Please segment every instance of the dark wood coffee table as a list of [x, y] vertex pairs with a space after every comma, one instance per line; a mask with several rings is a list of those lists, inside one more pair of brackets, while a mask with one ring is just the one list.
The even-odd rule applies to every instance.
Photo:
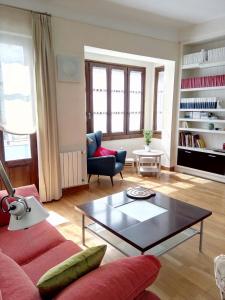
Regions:
[[[82, 214], [82, 241], [85, 245], [85, 229], [90, 230], [109, 243], [126, 255], [131, 255], [124, 251], [124, 246], [119, 248], [120, 241], [135, 248], [143, 254], [150, 249], [151, 253], [159, 256], [187, 240], [198, 234], [200, 235], [199, 246], [199, 251], [202, 251], [203, 229], [203, 220], [211, 215], [212, 212], [169, 197], [157, 192], [155, 196], [147, 200], [135, 200], [127, 197], [125, 191], [74, 207]], [[86, 226], [85, 217], [95, 222], [87, 225]], [[200, 229], [193, 228], [191, 227], [200, 222]]]

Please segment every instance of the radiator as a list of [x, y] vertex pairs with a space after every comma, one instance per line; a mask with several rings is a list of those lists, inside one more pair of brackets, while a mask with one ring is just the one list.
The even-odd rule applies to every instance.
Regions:
[[60, 153], [61, 176], [62, 180], [62, 188], [67, 188], [75, 186], [81, 185], [85, 182], [84, 181], [82, 177], [82, 160], [83, 152], [81, 151], [75, 151], [71, 152], [66, 152]]

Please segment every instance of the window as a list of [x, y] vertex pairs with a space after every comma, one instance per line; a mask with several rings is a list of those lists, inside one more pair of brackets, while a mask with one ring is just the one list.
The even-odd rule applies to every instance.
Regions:
[[100, 129], [103, 133], [105, 138], [109, 137], [110, 139], [117, 138], [135, 137], [142, 135], [144, 116], [144, 94], [145, 72], [145, 68], [127, 66], [86, 61], [86, 82], [87, 104], [87, 128], [88, 132], [94, 132]]
[[11, 161], [25, 159], [30, 159], [31, 157], [30, 137], [29, 135], [17, 135], [6, 133], [3, 134], [4, 147], [5, 161]]
[[9, 161], [23, 159], [31, 159], [30, 139], [29, 134], [35, 132], [35, 112], [34, 89], [34, 75], [32, 41], [30, 37], [21, 36], [10, 34], [0, 33], [0, 128], [4, 130], [3, 139], [3, 150], [5, 158], [5, 161]]
[[153, 125], [154, 137], [162, 138], [161, 137], [161, 132], [163, 128], [163, 113], [164, 93], [164, 66], [160, 67], [156, 67], [155, 70], [155, 81], [154, 100], [154, 108]]

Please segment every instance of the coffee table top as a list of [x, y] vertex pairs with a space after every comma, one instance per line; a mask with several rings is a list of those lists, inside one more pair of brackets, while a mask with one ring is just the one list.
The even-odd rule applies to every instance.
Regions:
[[140, 150], [134, 150], [132, 153], [139, 156], [146, 156], [146, 157], [150, 156], [148, 157], [153, 156], [151, 157], [157, 156], [161, 156], [165, 153], [163, 151], [159, 150], [153, 150], [153, 149], [149, 151], [147, 151], [143, 149], [138, 149]]
[[[83, 214], [103, 227], [141, 251], [144, 252], [197, 223], [210, 216], [213, 212], [174, 199], [159, 193], [147, 200], [136, 200], [126, 197], [126, 190], [100, 199], [76, 206], [74, 207]], [[157, 215], [146, 219], [146, 214], [150, 208], [154, 210]], [[133, 202], [139, 202], [138, 209], [135, 208], [136, 204]], [[143, 213], [142, 215], [141, 208], [143, 204]]]

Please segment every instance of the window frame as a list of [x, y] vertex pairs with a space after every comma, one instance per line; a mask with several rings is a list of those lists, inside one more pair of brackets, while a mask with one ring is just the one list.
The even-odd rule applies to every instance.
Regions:
[[[144, 120], [145, 89], [145, 85], [146, 71], [145, 67], [132, 66], [114, 63], [108, 63], [90, 60], [85, 60], [85, 66], [86, 88], [86, 117], [87, 131], [88, 133], [93, 132], [93, 104], [92, 83], [92, 73], [91, 71], [93, 67], [101, 67], [106, 68], [107, 80], [107, 133], [103, 133], [103, 140], [108, 140], [125, 139], [141, 137], [143, 136]], [[124, 70], [124, 132], [111, 132], [111, 73], [112, 69]], [[129, 116], [130, 90], [129, 81], [131, 71], [138, 71], [142, 73], [141, 102], [140, 130], [136, 131], [129, 131]]]
[[154, 84], [154, 96], [153, 107], [154, 105], [153, 112], [153, 137], [156, 138], [161, 139], [162, 137], [162, 131], [158, 131], [157, 128], [157, 112], [158, 94], [158, 87], [159, 73], [163, 71], [164, 73], [165, 71], [165, 67], [163, 66], [158, 66], [160, 67], [155, 67]]

